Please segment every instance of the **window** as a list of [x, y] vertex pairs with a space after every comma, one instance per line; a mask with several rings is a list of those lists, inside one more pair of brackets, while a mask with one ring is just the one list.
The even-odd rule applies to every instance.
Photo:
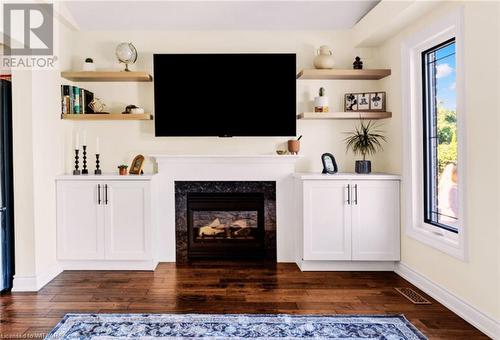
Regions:
[[404, 149], [403, 169], [404, 219], [406, 234], [410, 237], [464, 261], [467, 260], [467, 232], [465, 202], [467, 187], [466, 183], [465, 120], [464, 63], [463, 8], [458, 8], [410, 35], [401, 42], [402, 98], [402, 122]]
[[445, 230], [458, 233], [460, 224], [459, 218], [458, 171], [458, 161], [456, 101], [456, 66], [455, 37], [422, 52], [422, 58], [423, 140], [423, 191], [424, 195], [423, 206], [424, 222]]

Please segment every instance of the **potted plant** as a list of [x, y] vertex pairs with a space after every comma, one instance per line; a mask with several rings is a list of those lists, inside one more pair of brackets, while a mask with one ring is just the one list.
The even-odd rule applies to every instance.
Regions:
[[120, 176], [121, 175], [127, 175], [127, 171], [128, 165], [125, 165], [123, 164], [118, 166]]
[[293, 156], [293, 154], [297, 155], [299, 153], [300, 149], [300, 140], [302, 137], [302, 135], [295, 140], [289, 140], [288, 143], [288, 150]]
[[367, 124], [360, 118], [360, 126], [356, 127], [355, 131], [348, 133], [350, 135], [344, 140], [346, 143], [346, 152], [351, 148], [355, 155], [361, 154], [364, 160], [356, 160], [355, 165], [355, 172], [361, 174], [367, 174], [371, 172], [371, 161], [366, 160], [366, 156], [375, 154], [378, 150], [383, 150], [382, 143], [387, 141], [385, 137], [375, 124], [370, 121]]

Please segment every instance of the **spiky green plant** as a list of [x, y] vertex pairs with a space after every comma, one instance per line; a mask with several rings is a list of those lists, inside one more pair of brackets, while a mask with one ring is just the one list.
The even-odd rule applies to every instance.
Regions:
[[355, 154], [361, 154], [363, 157], [363, 161], [365, 161], [367, 155], [372, 155], [379, 151], [383, 150], [382, 142], [387, 142], [386, 136], [382, 135], [383, 131], [379, 130], [377, 126], [370, 120], [367, 124], [360, 118], [360, 126], [355, 127], [355, 131], [348, 133], [348, 137], [343, 140], [346, 142], [346, 153], [350, 148]]

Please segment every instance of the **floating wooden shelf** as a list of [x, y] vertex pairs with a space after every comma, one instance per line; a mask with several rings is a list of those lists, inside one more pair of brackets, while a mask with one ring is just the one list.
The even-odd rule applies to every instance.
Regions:
[[351, 69], [305, 69], [300, 71], [297, 75], [297, 79], [333, 79], [356, 80], [378, 80], [386, 77], [392, 74], [390, 69], [365, 69], [361, 70]]
[[96, 82], [148, 82], [152, 81], [152, 77], [149, 73], [145, 72], [141, 72], [109, 71], [80, 71], [78, 72], [61, 72], [61, 77], [71, 81], [76, 81], [87, 82], [91, 81]]
[[299, 119], [313, 120], [326, 119], [360, 119], [358, 118], [367, 119], [383, 119], [392, 117], [392, 112], [379, 112], [381, 111], [373, 112], [358, 112], [352, 111], [354, 112], [329, 112], [325, 113], [319, 112], [307, 112], [301, 113], [296, 117]]
[[129, 114], [113, 113], [108, 114], [62, 114], [60, 119], [71, 120], [152, 120], [152, 116], [150, 113], [138, 114]]

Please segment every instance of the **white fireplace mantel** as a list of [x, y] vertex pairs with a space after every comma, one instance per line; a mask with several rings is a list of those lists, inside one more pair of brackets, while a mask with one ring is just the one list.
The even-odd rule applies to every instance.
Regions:
[[276, 189], [277, 262], [295, 262], [295, 227], [293, 175], [295, 171], [295, 163], [302, 157], [298, 155], [172, 155], [156, 154], [149, 156], [157, 162], [158, 173], [155, 179], [157, 194], [155, 213], [157, 229], [157, 245], [159, 261], [168, 262], [175, 262], [175, 181], [276, 181]]

